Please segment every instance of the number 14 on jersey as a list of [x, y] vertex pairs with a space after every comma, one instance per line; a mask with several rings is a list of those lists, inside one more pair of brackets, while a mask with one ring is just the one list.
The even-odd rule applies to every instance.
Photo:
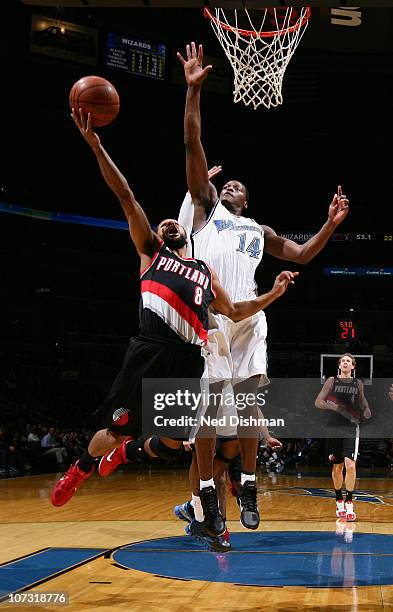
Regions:
[[247, 254], [251, 257], [258, 258], [261, 252], [260, 247], [260, 238], [254, 237], [246, 248], [246, 240], [247, 234], [243, 233], [238, 235], [239, 241], [239, 245], [237, 251], [242, 253]]

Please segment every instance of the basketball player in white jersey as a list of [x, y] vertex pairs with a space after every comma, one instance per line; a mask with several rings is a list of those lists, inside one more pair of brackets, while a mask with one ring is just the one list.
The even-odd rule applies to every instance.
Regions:
[[[202, 85], [212, 66], [202, 67], [203, 53], [202, 44], [197, 50], [194, 42], [186, 48], [186, 59], [178, 52], [178, 57], [183, 66], [188, 89], [186, 101], [184, 123], [186, 154], [187, 183], [193, 205], [193, 238], [194, 256], [202, 256], [215, 270], [223, 286], [233, 299], [249, 299], [255, 294], [256, 288], [254, 277], [255, 271], [262, 258], [263, 251], [284, 260], [305, 264], [315, 257], [327, 243], [338, 224], [344, 220], [348, 212], [348, 201], [339, 188], [329, 208], [328, 219], [318, 233], [305, 243], [301, 245], [277, 235], [273, 229], [242, 215], [248, 207], [248, 191], [244, 184], [237, 180], [231, 180], [224, 185], [219, 198], [213, 186], [209, 183], [207, 162], [201, 140], [200, 94]], [[238, 324], [233, 324], [224, 316], [212, 315], [210, 323], [208, 371], [210, 380], [220, 381], [231, 380], [234, 386], [235, 393], [256, 393], [262, 376], [266, 378], [266, 340], [267, 329], [265, 316], [263, 312]], [[240, 502], [242, 525], [255, 530], [259, 524], [259, 514], [256, 499], [256, 482], [255, 477], [258, 434], [238, 428], [241, 451], [242, 465]], [[201, 489], [212, 485], [214, 439], [197, 437], [196, 444]], [[252, 415], [256, 415], [256, 401]]]

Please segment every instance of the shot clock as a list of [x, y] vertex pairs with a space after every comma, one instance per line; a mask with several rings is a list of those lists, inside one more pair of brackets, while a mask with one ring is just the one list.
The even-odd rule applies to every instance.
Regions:
[[354, 341], [358, 339], [358, 329], [356, 323], [351, 319], [338, 319], [336, 326], [336, 332], [337, 340], [342, 341]]

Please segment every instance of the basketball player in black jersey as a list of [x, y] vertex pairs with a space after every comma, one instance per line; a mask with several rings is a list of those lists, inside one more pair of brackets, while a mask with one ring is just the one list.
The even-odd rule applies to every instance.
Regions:
[[[215, 274], [202, 260], [185, 259], [187, 238], [184, 228], [174, 220], [168, 219], [161, 222], [156, 233], [152, 230], [147, 218], [124, 177], [104, 149], [97, 134], [91, 128], [91, 117], [73, 109], [72, 116], [82, 135], [93, 151], [104, 179], [119, 200], [128, 222], [130, 235], [140, 258], [142, 304], [139, 335], [131, 340], [124, 359], [122, 368], [100, 410], [105, 427], [94, 435], [87, 450], [56, 484], [52, 492], [51, 501], [56, 506], [61, 506], [69, 500], [83, 481], [93, 473], [95, 459], [120, 446], [128, 436], [138, 437], [141, 427], [141, 384], [143, 378], [184, 378], [201, 379], [205, 364], [200, 350], [207, 342], [208, 305], [237, 322], [258, 312], [284, 293], [288, 285], [293, 282], [297, 273], [283, 272], [278, 276], [272, 290], [254, 300], [233, 303], [220, 285]], [[219, 512], [215, 488], [205, 489], [201, 496], [205, 517], [205, 526], [210, 535], [215, 536], [225, 532], [225, 524]], [[143, 443], [145, 449], [150, 455], [171, 459], [178, 457], [181, 441], [154, 436]]]
[[[320, 409], [333, 411], [329, 425], [336, 425], [341, 427], [345, 424], [345, 428], [348, 432], [348, 437], [329, 440], [329, 459], [333, 462], [332, 478], [336, 495], [336, 513], [338, 517], [352, 522], [357, 518], [353, 508], [353, 492], [356, 480], [356, 462], [358, 454], [359, 440], [359, 427], [361, 418], [369, 419], [372, 415], [364, 393], [363, 383], [358, 379], [353, 377], [353, 373], [356, 366], [356, 360], [351, 354], [346, 353], [338, 360], [339, 372], [337, 376], [327, 379], [315, 401], [315, 406]], [[342, 492], [344, 464], [346, 471], [345, 481], [346, 485], [346, 498], [344, 503]]]

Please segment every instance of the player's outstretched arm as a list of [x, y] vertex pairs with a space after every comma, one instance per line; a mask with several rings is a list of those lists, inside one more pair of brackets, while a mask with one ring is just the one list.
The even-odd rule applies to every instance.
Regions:
[[102, 145], [98, 136], [93, 130], [91, 126], [91, 119], [90, 112], [87, 116], [82, 109], [77, 110], [72, 108], [72, 117], [82, 135], [93, 151], [97, 159], [103, 178], [109, 187], [117, 197], [122, 207], [128, 222], [131, 238], [134, 243], [139, 255], [150, 257], [155, 253], [160, 243], [158, 236], [153, 232], [144, 211], [136, 200], [134, 195], [126, 179], [117, 167]]
[[327, 221], [322, 227], [319, 232], [302, 245], [300, 245], [293, 241], [279, 236], [268, 226], [263, 226], [265, 234], [265, 251], [271, 255], [286, 261], [292, 261], [301, 264], [306, 264], [312, 260], [325, 246], [338, 225], [344, 220], [349, 211], [349, 200], [342, 193], [341, 186], [338, 186], [337, 194], [335, 194], [329, 208]]
[[270, 304], [285, 293], [286, 289], [290, 284], [294, 284], [294, 279], [299, 273], [297, 272], [283, 271], [276, 277], [274, 285], [270, 291], [257, 297], [258, 298], [252, 300], [239, 302], [233, 302], [227, 293], [220, 284], [216, 275], [213, 271], [213, 276], [214, 288], [216, 292], [216, 297], [212, 304], [216, 311], [226, 316], [234, 321], [240, 321], [249, 317], [264, 309]]
[[[179, 213], [178, 218], [178, 222], [184, 227], [189, 237], [192, 233], [194, 221], [194, 206], [190, 192], [187, 192], [182, 203]], [[210, 197], [211, 202], [215, 202], [217, 199], [217, 191], [212, 181], [215, 176], [219, 174], [222, 170], [221, 164], [217, 166], [214, 166], [208, 170]]]
[[178, 52], [177, 57], [182, 64], [188, 88], [187, 92], [184, 119], [184, 139], [186, 151], [186, 169], [188, 189], [195, 207], [194, 218], [194, 227], [198, 228], [204, 221], [213, 204], [210, 197], [208, 170], [205, 154], [201, 140], [201, 128], [200, 97], [201, 87], [212, 66], [202, 67], [203, 59], [203, 48], [200, 44], [197, 51], [194, 41], [186, 49], [186, 59]]

